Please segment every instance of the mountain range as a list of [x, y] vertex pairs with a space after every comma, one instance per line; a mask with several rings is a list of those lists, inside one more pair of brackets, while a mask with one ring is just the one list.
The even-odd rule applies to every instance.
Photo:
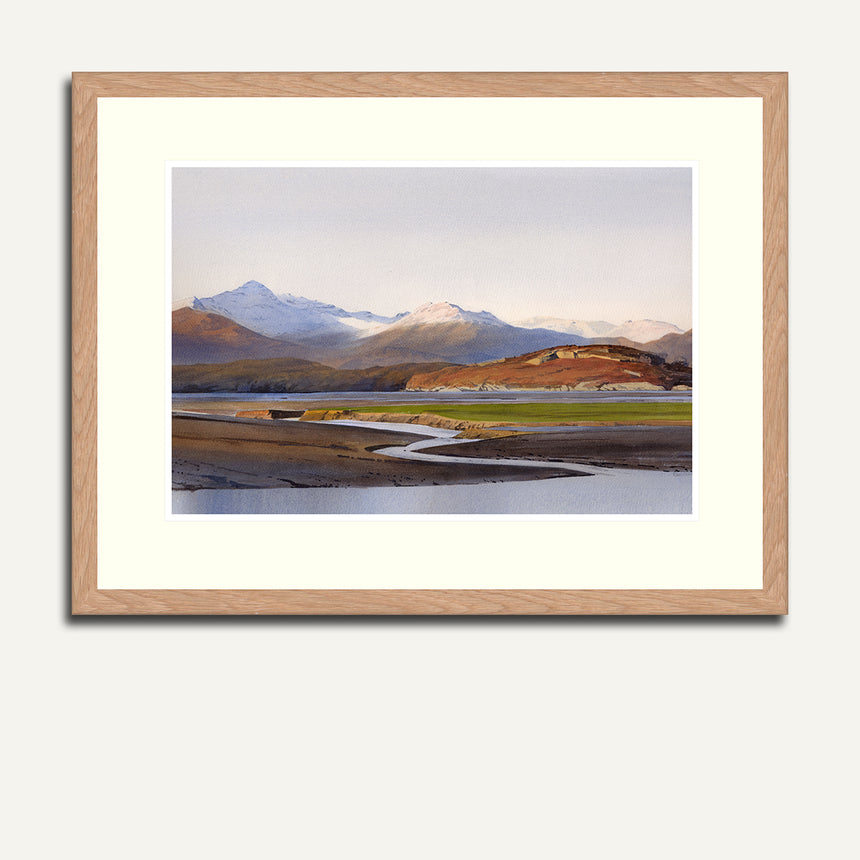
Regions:
[[556, 391], [668, 390], [690, 388], [693, 373], [687, 365], [667, 363], [659, 356], [624, 346], [595, 344], [559, 346], [491, 362], [466, 365], [437, 363], [403, 364], [357, 369], [334, 368], [320, 363], [291, 358], [274, 358], [191, 365], [174, 364], [173, 369], [173, 392], [203, 392], [228, 391], [258, 393], [282, 393], [316, 391], [485, 391], [522, 389]]
[[192, 309], [213, 312], [231, 319], [260, 334], [270, 337], [295, 339], [329, 337], [350, 338], [370, 334], [396, 321], [399, 317], [384, 317], [367, 311], [351, 313], [330, 304], [289, 294], [277, 295], [262, 284], [252, 280], [234, 290], [223, 292], [208, 298], [194, 298], [191, 305]]
[[670, 323], [648, 319], [635, 321], [630, 320], [618, 325], [604, 321], [577, 321], [551, 317], [535, 317], [516, 323], [524, 327], [540, 327], [589, 339], [626, 339], [633, 342], [648, 343], [669, 334], [683, 334], [683, 330]]
[[173, 311], [173, 364], [204, 364], [237, 360], [287, 357], [323, 363], [328, 366], [349, 369], [417, 363], [477, 364], [525, 354], [559, 345], [576, 346], [599, 342], [646, 348], [659, 355], [660, 338], [670, 338], [671, 361], [690, 361], [691, 334], [669, 323], [649, 320], [630, 321], [617, 325], [603, 321], [577, 321], [546, 317], [527, 320], [521, 325], [511, 325], [487, 311], [470, 311], [450, 302], [426, 303], [413, 311], [386, 317], [369, 311], [350, 312], [334, 305], [289, 294], [277, 295], [258, 281], [250, 281], [238, 288], [209, 297], [184, 300]]
[[172, 370], [172, 390], [177, 393], [227, 391], [262, 393], [277, 393], [339, 391], [403, 391], [413, 376], [423, 373], [431, 373], [446, 366], [442, 364], [409, 364], [349, 370], [338, 369], [315, 362], [292, 358], [269, 358], [191, 365], [174, 364]]

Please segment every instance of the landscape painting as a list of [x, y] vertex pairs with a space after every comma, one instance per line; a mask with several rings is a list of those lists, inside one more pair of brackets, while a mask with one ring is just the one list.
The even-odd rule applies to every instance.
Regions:
[[173, 164], [168, 168], [171, 408], [169, 450], [173, 516], [333, 516], [690, 517], [694, 512], [695, 167], [688, 164], [503, 163], [467, 164]]

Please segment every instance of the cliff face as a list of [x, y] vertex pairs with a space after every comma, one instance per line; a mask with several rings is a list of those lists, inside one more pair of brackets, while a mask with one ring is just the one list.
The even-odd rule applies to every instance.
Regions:
[[624, 346], [608, 345], [568, 345], [476, 365], [452, 366], [433, 372], [416, 374], [408, 381], [407, 390], [505, 390], [512, 389], [553, 390], [669, 390], [677, 386], [689, 388], [692, 384], [692, 372], [689, 367], [664, 363], [662, 357]]

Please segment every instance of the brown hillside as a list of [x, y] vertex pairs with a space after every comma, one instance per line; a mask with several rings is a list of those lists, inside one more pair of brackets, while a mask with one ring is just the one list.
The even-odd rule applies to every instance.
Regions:
[[272, 393], [328, 391], [395, 391], [404, 389], [409, 379], [418, 373], [434, 371], [446, 366], [440, 363], [387, 366], [364, 369], [340, 370], [317, 363], [295, 358], [244, 360], [220, 364], [204, 363], [193, 365], [174, 364], [172, 369], [173, 391], [177, 393], [226, 391]]
[[671, 333], [644, 345], [647, 350], [661, 356], [668, 362], [681, 362], [692, 365], [692, 329], [681, 334]]
[[407, 390], [503, 390], [507, 389], [564, 390], [668, 390], [678, 385], [691, 386], [691, 370], [686, 367], [665, 364], [659, 356], [624, 346], [598, 345], [556, 347], [484, 364], [448, 367], [434, 372], [417, 374], [408, 381]]
[[506, 325], [483, 325], [472, 322], [455, 321], [429, 325], [394, 326], [379, 333], [362, 339], [344, 349], [339, 357], [328, 358], [327, 362], [343, 368], [357, 368], [382, 365], [422, 362], [469, 363], [500, 359], [508, 355], [524, 353], [534, 349], [552, 346], [569, 336], [542, 329], [527, 329]]
[[295, 354], [294, 345], [259, 334], [221, 315], [186, 307], [174, 311], [172, 315], [172, 364], [214, 363], [253, 358], [285, 357]]

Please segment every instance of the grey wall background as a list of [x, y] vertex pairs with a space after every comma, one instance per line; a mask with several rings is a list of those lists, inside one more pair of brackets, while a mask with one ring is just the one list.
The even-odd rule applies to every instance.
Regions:
[[[277, 5], [252, 1], [233, 8], [158, 1], [129, 8], [87, 1], [10, 10], [2, 60], [4, 191], [4, 437], [3, 806], [7, 821], [0, 836], [9, 857], [166, 858], [680, 857], [848, 857], [856, 836], [857, 614], [854, 383], [850, 353], [857, 327], [856, 24], [844, 4], [826, 0], [801, 15], [782, 3], [727, 1], [693, 8], [688, 2], [590, 4], [440, 2], [419, 8], [390, 3]], [[791, 75], [791, 610], [788, 620], [326, 621], [71, 621], [67, 616], [68, 533], [68, 80], [71, 70], [788, 70]]]

